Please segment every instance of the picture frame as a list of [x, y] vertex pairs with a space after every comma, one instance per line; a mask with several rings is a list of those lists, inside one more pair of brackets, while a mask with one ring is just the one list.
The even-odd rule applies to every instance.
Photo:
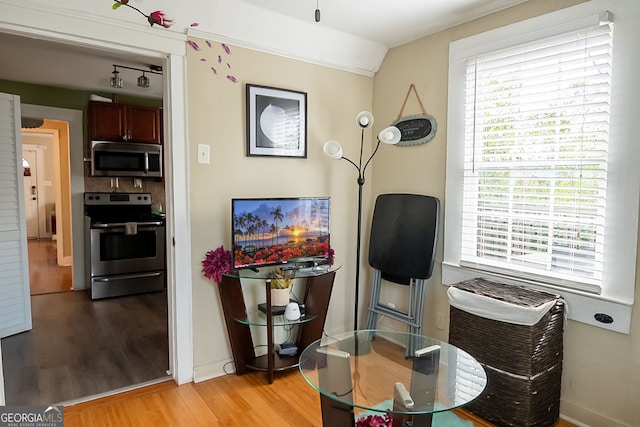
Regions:
[[263, 156], [307, 158], [307, 94], [303, 92], [251, 84], [246, 84], [246, 156]]

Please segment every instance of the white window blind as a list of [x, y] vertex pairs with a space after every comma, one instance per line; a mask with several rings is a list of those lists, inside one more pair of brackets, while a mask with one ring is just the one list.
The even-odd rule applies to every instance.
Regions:
[[602, 282], [608, 161], [610, 94], [611, 90], [612, 40], [610, 24], [554, 36], [468, 59], [465, 63], [463, 196], [460, 265], [533, 279], [598, 293]]

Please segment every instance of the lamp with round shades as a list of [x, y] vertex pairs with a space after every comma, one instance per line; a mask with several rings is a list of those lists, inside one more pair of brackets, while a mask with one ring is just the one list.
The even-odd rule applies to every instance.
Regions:
[[365, 182], [365, 172], [367, 167], [379, 149], [381, 142], [387, 144], [393, 145], [398, 144], [401, 138], [401, 132], [397, 127], [391, 126], [384, 129], [377, 135], [377, 143], [373, 152], [363, 166], [364, 133], [366, 129], [372, 126], [374, 122], [374, 117], [369, 111], [362, 111], [356, 117], [356, 123], [361, 129], [360, 154], [359, 160], [357, 164], [353, 161], [343, 155], [343, 149], [340, 143], [334, 139], [324, 143], [323, 150], [326, 155], [334, 159], [345, 160], [354, 166], [358, 173], [357, 181], [358, 187], [357, 231], [356, 250], [355, 281], [354, 332], [358, 330], [358, 309], [361, 239], [362, 207], [362, 202], [363, 186]]

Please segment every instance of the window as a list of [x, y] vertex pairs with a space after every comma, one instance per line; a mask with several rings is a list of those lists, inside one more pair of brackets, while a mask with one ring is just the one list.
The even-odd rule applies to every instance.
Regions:
[[599, 292], [601, 279], [606, 190], [612, 45], [610, 25], [604, 25], [547, 38], [478, 57], [468, 58], [465, 65], [465, 110], [462, 245], [461, 263], [518, 275], [539, 276], [546, 281], [561, 282]]
[[[629, 303], [633, 303], [638, 223], [638, 174], [621, 173], [618, 168], [638, 153], [623, 136], [631, 122], [618, 116], [624, 101], [615, 67], [612, 12], [604, 12], [578, 19], [566, 19], [567, 11], [553, 14], [452, 43], [450, 53], [449, 104], [445, 217], [445, 254], [443, 272], [443, 283], [454, 283], [467, 277], [498, 278]], [[621, 243], [632, 254], [622, 254]], [[632, 161], [624, 167], [634, 168]]]

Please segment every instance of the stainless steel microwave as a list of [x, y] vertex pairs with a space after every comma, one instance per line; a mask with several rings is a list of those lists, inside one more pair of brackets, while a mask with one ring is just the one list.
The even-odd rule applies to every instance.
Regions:
[[120, 177], [162, 177], [162, 146], [157, 144], [122, 142], [92, 141], [91, 158], [91, 176]]

